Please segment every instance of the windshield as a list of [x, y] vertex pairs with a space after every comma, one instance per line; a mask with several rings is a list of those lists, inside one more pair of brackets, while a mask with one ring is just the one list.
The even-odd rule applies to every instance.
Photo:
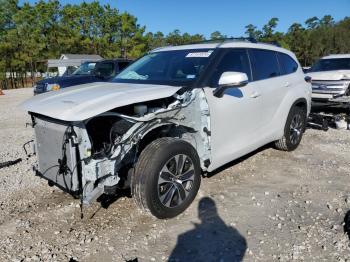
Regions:
[[73, 72], [72, 75], [88, 75], [92, 74], [93, 69], [95, 68], [96, 62], [88, 62], [81, 64], [80, 67]]
[[316, 64], [314, 64], [310, 70], [310, 72], [326, 71], [339, 70], [350, 70], [350, 58], [338, 58], [336, 59], [323, 59], [319, 60]]
[[203, 71], [208, 62], [213, 50], [207, 49], [199, 49], [195, 50], [180, 50], [157, 52], [149, 54], [141, 58], [122, 71], [114, 80], [114, 82], [128, 83], [159, 84], [178, 86], [183, 86], [192, 84], [199, 76]]

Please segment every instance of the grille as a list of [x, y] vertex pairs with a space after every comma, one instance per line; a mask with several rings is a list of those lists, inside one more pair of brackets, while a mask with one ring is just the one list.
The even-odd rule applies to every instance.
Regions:
[[312, 81], [312, 85], [313, 93], [335, 94], [339, 94], [339, 95], [344, 93], [346, 89], [346, 86], [344, 81]]
[[344, 86], [346, 82], [342, 81], [323, 81], [315, 80], [317, 81], [312, 81], [312, 85], [318, 86], [323, 85], [324, 85], [331, 88], [334, 87], [344, 87]]

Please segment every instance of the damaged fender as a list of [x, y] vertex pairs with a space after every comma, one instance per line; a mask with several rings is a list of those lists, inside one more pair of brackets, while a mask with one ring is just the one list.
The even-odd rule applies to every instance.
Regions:
[[[85, 204], [91, 203], [104, 193], [113, 192], [124, 185], [129, 178], [128, 169], [132, 168], [137, 161], [141, 149], [140, 146], [148, 135], [176, 137], [188, 142], [197, 150], [201, 163], [201, 167], [205, 171], [210, 162], [210, 125], [208, 104], [202, 89], [195, 89], [185, 92], [180, 95], [176, 93], [172, 96], [149, 101], [143, 101], [145, 97], [139, 94], [137, 99], [133, 99], [136, 103], [109, 109], [92, 117], [86, 118], [87, 114], [80, 114], [81, 121], [76, 121], [77, 117], [74, 113], [81, 111], [77, 109], [67, 108], [65, 113], [55, 118], [65, 121], [47, 119], [56, 112], [52, 112], [41, 117], [39, 106], [27, 102], [27, 108], [34, 117], [34, 126], [37, 139], [36, 143], [39, 153], [39, 165], [37, 169], [38, 174], [69, 192], [73, 194], [80, 193]], [[64, 103], [64, 93], [71, 90], [66, 88], [61, 95], [56, 92], [60, 103]], [[164, 87], [167, 92], [180, 89]], [[87, 105], [80, 99], [83, 109]], [[49, 100], [44, 93], [43, 101]], [[59, 144], [63, 137], [63, 145]], [[67, 133], [69, 126], [72, 130]], [[45, 145], [45, 149], [40, 145]]]

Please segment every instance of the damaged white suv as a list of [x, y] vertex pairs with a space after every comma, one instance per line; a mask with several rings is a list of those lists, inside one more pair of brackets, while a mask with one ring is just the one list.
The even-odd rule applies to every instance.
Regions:
[[306, 118], [310, 111], [311, 87], [293, 53], [273, 45], [239, 41], [224, 41], [220, 43], [207, 43], [156, 49], [138, 60], [123, 71], [111, 83], [91, 83], [36, 96], [25, 102], [22, 106], [30, 113], [36, 137], [35, 141], [38, 164], [35, 168], [36, 174], [48, 180], [50, 185], [55, 185], [72, 194], [81, 197], [84, 203], [90, 203], [103, 194], [117, 194], [119, 189], [130, 188], [137, 205], [159, 218], [169, 218], [178, 215], [188, 207], [195, 197], [199, 188], [202, 175], [273, 141], [278, 149], [289, 151], [294, 150], [300, 143], [305, 127]]

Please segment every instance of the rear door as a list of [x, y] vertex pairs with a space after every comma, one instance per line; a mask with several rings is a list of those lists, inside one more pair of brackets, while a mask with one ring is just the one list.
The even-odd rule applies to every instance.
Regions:
[[[297, 85], [300, 82], [300, 78], [296, 77], [295, 73], [298, 69], [299, 66], [297, 62], [290, 56], [284, 53], [282, 53], [278, 52], [277, 54], [282, 73], [284, 77], [285, 84], [290, 88]], [[302, 83], [304, 83], [303, 80]]]
[[249, 55], [252, 66], [253, 78], [254, 82], [258, 85], [257, 89], [261, 96], [261, 127], [262, 131], [261, 135], [265, 137], [269, 133], [275, 131], [273, 126], [271, 125], [274, 117], [284, 98], [287, 93], [287, 89], [290, 87], [291, 83], [284, 77], [278, 61], [277, 52], [271, 50], [259, 49], [249, 49]]

